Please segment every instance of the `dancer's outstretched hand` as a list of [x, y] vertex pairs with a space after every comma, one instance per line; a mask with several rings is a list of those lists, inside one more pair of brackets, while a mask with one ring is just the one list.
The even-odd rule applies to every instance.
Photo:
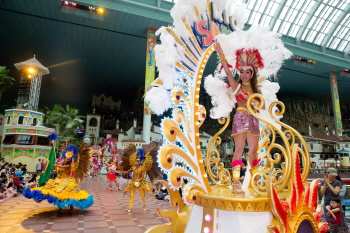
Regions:
[[221, 55], [222, 53], [223, 55], [223, 51], [219, 42], [217, 40], [214, 45], [215, 47], [216, 52]]

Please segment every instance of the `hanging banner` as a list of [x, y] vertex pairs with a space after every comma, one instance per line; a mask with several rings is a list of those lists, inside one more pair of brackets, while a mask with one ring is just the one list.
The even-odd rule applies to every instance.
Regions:
[[342, 126], [341, 116], [341, 112], [339, 100], [338, 90], [336, 74], [335, 72], [330, 72], [330, 77], [332, 92], [331, 90], [332, 96], [332, 100], [333, 108], [335, 123], [336, 134], [339, 136], [342, 136], [343, 127]]
[[[148, 28], [147, 37], [147, 45], [146, 64], [146, 69], [145, 86], [145, 90], [144, 95], [148, 91], [149, 91], [151, 83], [154, 81], [155, 75], [155, 63], [154, 48], [156, 44], [156, 37], [155, 32], [156, 34], [156, 29], [152, 28]], [[144, 106], [144, 111], [146, 115], [151, 115], [151, 111], [148, 105], [145, 101]]]
[[15, 148], [14, 151], [14, 157], [25, 155], [31, 157], [35, 156], [34, 155], [34, 148]]
[[10, 147], [6, 148], [3, 148], [2, 153], [2, 157], [5, 157], [3, 156], [8, 155], [12, 157], [13, 155], [14, 148]]
[[51, 149], [35, 149], [35, 153], [34, 158], [41, 156], [43, 156], [48, 157], [50, 153]]

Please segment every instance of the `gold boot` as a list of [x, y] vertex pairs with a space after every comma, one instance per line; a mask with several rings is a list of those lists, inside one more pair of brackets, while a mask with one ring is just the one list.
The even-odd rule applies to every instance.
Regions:
[[246, 193], [242, 190], [240, 180], [239, 182], [240, 175], [240, 171], [242, 163], [242, 161], [240, 160], [235, 160], [235, 161], [231, 163], [232, 167], [232, 187], [233, 193], [238, 194], [244, 194]]

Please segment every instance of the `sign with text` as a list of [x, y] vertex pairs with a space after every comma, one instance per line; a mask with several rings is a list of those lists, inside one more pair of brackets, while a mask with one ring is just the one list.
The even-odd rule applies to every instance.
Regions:
[[[149, 91], [151, 83], [154, 81], [155, 75], [155, 63], [154, 48], [156, 44], [156, 37], [155, 32], [156, 34], [156, 29], [152, 28], [148, 28], [147, 37], [147, 45], [146, 64], [146, 69], [145, 86], [145, 90], [144, 95], [148, 91]], [[145, 101], [144, 106], [144, 111], [146, 115], [151, 115], [151, 111], [148, 105]]]
[[331, 90], [332, 96], [332, 100], [333, 108], [335, 123], [336, 134], [339, 136], [342, 136], [343, 127], [342, 126], [341, 116], [341, 112], [339, 100], [338, 90], [336, 74], [335, 72], [330, 72], [330, 77], [332, 92]]

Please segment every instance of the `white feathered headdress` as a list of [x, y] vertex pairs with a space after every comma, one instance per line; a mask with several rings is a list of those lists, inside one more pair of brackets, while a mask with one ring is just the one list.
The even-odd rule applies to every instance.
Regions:
[[[289, 50], [285, 48], [282, 41], [277, 33], [270, 31], [265, 27], [253, 26], [247, 31], [238, 30], [228, 35], [221, 34], [216, 36], [217, 41], [219, 41], [229, 64], [237, 64], [237, 51], [248, 50], [256, 50], [260, 53], [264, 66], [258, 72], [258, 87], [265, 100], [265, 110], [260, 111], [259, 115], [268, 120], [274, 122], [268, 112], [269, 107], [273, 101], [277, 101], [276, 93], [278, 92], [279, 88], [278, 83], [270, 81], [266, 79], [275, 79], [278, 71], [281, 67], [284, 60], [290, 58], [292, 54]], [[210, 112], [210, 116], [215, 119], [220, 118], [226, 118], [235, 106], [236, 103], [235, 94], [231, 87], [228, 86], [225, 81], [226, 76], [224, 72], [219, 70], [220, 64], [219, 64], [213, 77], [212, 74], [205, 78], [205, 88], [207, 92], [212, 98], [213, 107]]]

